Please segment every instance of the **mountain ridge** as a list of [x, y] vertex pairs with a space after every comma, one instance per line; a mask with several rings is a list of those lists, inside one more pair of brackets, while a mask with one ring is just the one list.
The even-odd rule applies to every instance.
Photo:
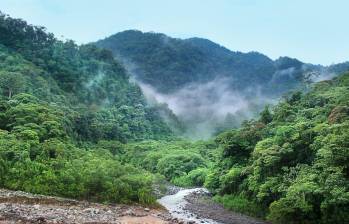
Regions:
[[[302, 62], [295, 58], [283, 57], [273, 60], [261, 53], [252, 51], [247, 53], [232, 51], [210, 40], [196, 37], [187, 39], [173, 38], [161, 33], [145, 32], [134, 30], [127, 30], [98, 41], [94, 44], [98, 47], [112, 51], [115, 58], [122, 62], [124, 66], [140, 86], [145, 95], [153, 102], [154, 100], [168, 105], [169, 109], [174, 112], [186, 127], [186, 134], [195, 138], [207, 138], [227, 128], [238, 127], [243, 120], [255, 117], [263, 108], [267, 104], [274, 104], [285, 94], [291, 91], [302, 91], [307, 89], [310, 83], [331, 78], [342, 72], [349, 70], [349, 62], [330, 66], [314, 65]], [[204, 134], [202, 130], [211, 130]]]
[[[302, 62], [298, 59], [287, 56], [281, 56], [274, 60], [262, 53], [255, 51], [245, 52], [237, 51], [233, 51], [223, 46], [208, 39], [197, 37], [193, 37], [184, 39], [178, 38], [173, 38], [162, 33], [148, 32], [144, 32], [137, 30], [124, 30], [126, 31], [119, 32], [103, 39], [97, 41], [95, 44], [100, 47], [109, 49], [118, 57], [125, 57], [124, 53], [128, 50], [129, 56], [132, 59], [136, 59], [137, 64], [137, 55], [131, 55], [145, 49], [144, 44], [150, 44], [150, 47], [161, 47], [161, 43], [163, 46], [170, 47], [166, 50], [175, 50], [180, 51], [184, 49], [173, 49], [174, 45], [179, 45], [189, 47], [189, 50], [194, 51], [198, 51], [202, 54], [207, 53], [211, 54], [210, 59], [214, 57], [219, 57], [219, 59], [231, 60], [232, 58], [234, 63], [244, 62], [248, 59], [254, 60], [247, 65], [256, 65], [252, 62], [260, 61], [266, 64], [275, 64], [272, 66], [278, 67], [277, 62], [281, 60], [284, 61], [291, 61], [314, 67], [320, 67], [323, 69], [329, 69], [337, 65], [337, 64], [326, 66]], [[349, 69], [349, 61], [338, 63], [348, 67]], [[146, 49], [149, 50], [143, 53], [148, 54], [156, 49]], [[175, 57], [179, 55], [173, 55], [173, 59], [179, 59]], [[147, 56], [157, 56], [151, 54]], [[223, 58], [227, 56], [229, 58]], [[190, 48], [194, 47], [194, 49]]]

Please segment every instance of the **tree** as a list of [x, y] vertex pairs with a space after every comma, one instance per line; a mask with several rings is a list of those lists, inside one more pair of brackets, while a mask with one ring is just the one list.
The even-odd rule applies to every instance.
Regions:
[[13, 95], [19, 92], [20, 92], [24, 85], [24, 78], [22, 74], [15, 72], [0, 72], [0, 88], [1, 88], [4, 95], [8, 96], [9, 99], [11, 99]]
[[269, 108], [267, 105], [264, 110], [260, 113], [260, 121], [264, 123], [265, 124], [267, 124], [271, 122], [273, 118], [271, 112], [270, 114]]

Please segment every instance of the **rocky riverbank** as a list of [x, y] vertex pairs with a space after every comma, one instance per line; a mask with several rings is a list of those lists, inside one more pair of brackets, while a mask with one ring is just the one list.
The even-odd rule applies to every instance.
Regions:
[[228, 224], [267, 224], [266, 222], [244, 215], [230, 211], [226, 209], [221, 205], [213, 201], [211, 195], [206, 191], [194, 191], [184, 197], [187, 202], [184, 207], [184, 210], [192, 214], [195, 214], [196, 217], [200, 219], [210, 219], [217, 223]]
[[27, 223], [68, 224], [78, 223], [101, 224], [113, 223], [124, 224], [171, 224], [180, 223], [180, 221], [173, 219], [169, 213], [165, 210], [160, 208], [146, 208], [136, 205], [106, 205], [95, 203], [85, 202], [56, 197], [49, 197], [40, 195], [36, 195], [18, 191], [12, 191], [0, 189], [0, 224]]
[[61, 224], [123, 224], [196, 224], [202, 223], [211, 224], [217, 224], [221, 223], [230, 224], [265, 224], [265, 222], [246, 216], [229, 211], [213, 201], [208, 191], [202, 188], [187, 189], [172, 187], [170, 194], [157, 201], [169, 210], [162, 208], [147, 208], [140, 205], [108, 205], [68, 199], [57, 197], [51, 197], [10, 190], [0, 189], [0, 224], [30, 223]]

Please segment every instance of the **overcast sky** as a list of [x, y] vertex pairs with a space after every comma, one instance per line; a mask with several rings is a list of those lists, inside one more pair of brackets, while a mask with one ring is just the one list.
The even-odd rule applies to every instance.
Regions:
[[0, 0], [0, 10], [13, 17], [25, 19], [32, 24], [45, 26], [51, 32], [60, 37], [72, 39], [79, 43], [91, 42], [124, 30], [131, 29], [160, 32], [174, 37], [185, 38], [196, 36], [206, 38], [216, 42], [232, 50], [245, 52], [252, 51], [259, 51], [274, 59], [280, 56], [291, 56], [306, 62], [325, 65], [349, 60], [349, 1], [345, 0], [171, 0], [50, 0]]

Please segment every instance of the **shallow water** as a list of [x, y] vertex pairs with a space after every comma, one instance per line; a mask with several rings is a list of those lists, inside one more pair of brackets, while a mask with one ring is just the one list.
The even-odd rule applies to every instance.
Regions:
[[180, 190], [175, 194], [171, 195], [167, 195], [159, 199], [158, 202], [162, 205], [170, 212], [172, 216], [181, 220], [188, 221], [195, 221], [196, 223], [217, 224], [219, 223], [217, 222], [209, 219], [205, 219], [198, 217], [193, 213], [190, 212], [186, 210], [184, 210], [185, 205], [188, 203], [185, 199], [185, 196], [195, 192], [207, 192], [208, 194], [208, 190], [204, 188], [195, 188], [191, 189], [184, 189]]

